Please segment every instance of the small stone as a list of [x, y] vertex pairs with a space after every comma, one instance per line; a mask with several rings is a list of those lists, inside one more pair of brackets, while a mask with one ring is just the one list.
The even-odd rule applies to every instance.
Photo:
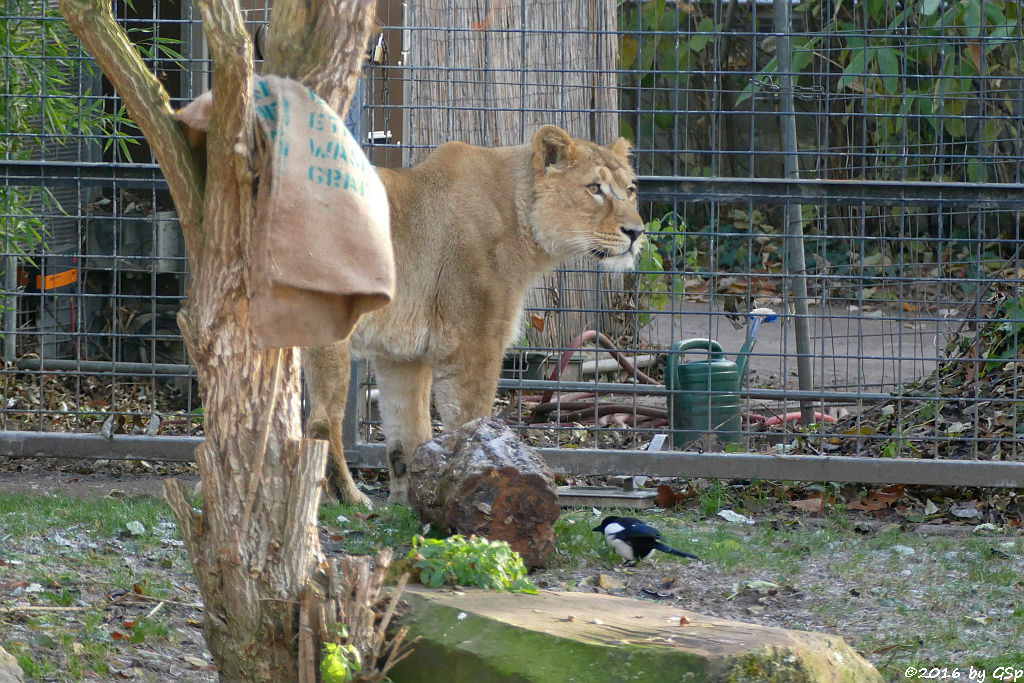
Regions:
[[604, 590], [615, 589], [621, 589], [625, 587], [624, 582], [618, 578], [608, 574], [601, 573], [596, 578], [595, 584]]

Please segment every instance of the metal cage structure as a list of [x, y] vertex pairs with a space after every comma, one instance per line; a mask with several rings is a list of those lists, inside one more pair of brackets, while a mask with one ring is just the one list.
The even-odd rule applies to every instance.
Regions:
[[[1024, 9], [1014, 0], [847, 2], [840, 0], [553, 0], [467, 3], [379, 0], [377, 31], [348, 123], [376, 165], [413, 165], [440, 143], [456, 139], [480, 145], [523, 145], [544, 122], [604, 144], [622, 135], [632, 142], [647, 242], [635, 272], [618, 277], [601, 274], [588, 261], [571, 262], [540, 281], [528, 298], [522, 339], [508, 350], [494, 409], [558, 470], [570, 473], [1024, 487], [1024, 316], [1021, 218], [1024, 210]], [[202, 410], [173, 315], [188, 287], [187, 259], [161, 174], [109, 87], [63, 26], [51, 0], [17, 0], [1, 16], [6, 43], [0, 122], [0, 216], [4, 221], [2, 454], [187, 459], [202, 433]], [[179, 107], [203, 91], [210, 71], [199, 18], [189, 4], [163, 0], [145, 8], [116, 2], [116, 11]], [[347, 419], [347, 456], [356, 465], [384, 465], [372, 368], [359, 367], [352, 384]], [[247, 0], [241, 9], [256, 41], [273, 5]]]

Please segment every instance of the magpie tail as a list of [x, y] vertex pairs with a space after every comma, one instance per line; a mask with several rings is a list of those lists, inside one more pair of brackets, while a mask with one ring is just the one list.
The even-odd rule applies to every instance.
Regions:
[[695, 559], [699, 560], [700, 558], [693, 554], [685, 552], [679, 550], [659, 542], [654, 545], [654, 548], [660, 551], [681, 557]]

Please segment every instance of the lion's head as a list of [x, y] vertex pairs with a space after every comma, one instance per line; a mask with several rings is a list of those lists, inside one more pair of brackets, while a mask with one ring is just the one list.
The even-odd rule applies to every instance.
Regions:
[[630, 144], [622, 137], [606, 147], [574, 138], [557, 126], [545, 125], [535, 134], [532, 143], [535, 178], [535, 201], [531, 217], [534, 235], [540, 247], [559, 260], [586, 253], [597, 259], [601, 267], [608, 270], [627, 270], [632, 268], [643, 243], [644, 225], [637, 208], [635, 175], [630, 160]]

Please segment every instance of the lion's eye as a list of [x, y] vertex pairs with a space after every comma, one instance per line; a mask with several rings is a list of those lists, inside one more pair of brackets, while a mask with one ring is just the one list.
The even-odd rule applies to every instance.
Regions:
[[636, 187], [634, 186], [629, 186], [626, 190], [627, 197], [629, 198], [633, 198], [636, 194]]
[[586, 186], [587, 190], [592, 194], [597, 195], [603, 194], [602, 193], [601, 187], [599, 183], [591, 183]]

